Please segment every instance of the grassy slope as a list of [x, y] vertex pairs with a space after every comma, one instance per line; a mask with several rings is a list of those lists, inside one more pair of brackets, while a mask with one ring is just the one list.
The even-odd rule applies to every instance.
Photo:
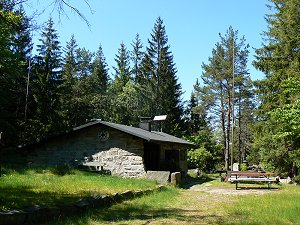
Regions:
[[110, 194], [116, 192], [121, 192], [127, 190], [138, 190], [156, 186], [155, 182], [139, 179], [125, 179], [109, 176], [102, 176], [97, 174], [77, 171], [76, 170], [75, 175], [69, 175], [61, 176], [55, 175], [50, 172], [42, 173], [37, 173], [36, 170], [31, 169], [27, 170], [10, 171], [0, 178], [0, 211], [10, 208], [18, 208], [35, 204], [52, 205], [61, 202], [66, 202], [75, 201], [82, 197], [97, 193], [104, 194]]

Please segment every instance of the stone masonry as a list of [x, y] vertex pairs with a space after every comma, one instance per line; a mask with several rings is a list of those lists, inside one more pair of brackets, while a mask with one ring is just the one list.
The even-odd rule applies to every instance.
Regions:
[[[140, 139], [120, 131], [100, 125], [96, 125], [72, 133], [60, 136], [32, 146], [27, 146], [27, 164], [38, 166], [52, 166], [62, 164], [68, 164], [74, 166], [79, 165], [87, 160], [99, 162], [103, 165], [103, 169], [110, 172], [112, 175], [124, 177], [143, 177], [145, 173], [143, 158], [143, 141]], [[107, 134], [104, 139], [103, 137], [99, 138], [99, 133], [103, 133], [104, 130]]]

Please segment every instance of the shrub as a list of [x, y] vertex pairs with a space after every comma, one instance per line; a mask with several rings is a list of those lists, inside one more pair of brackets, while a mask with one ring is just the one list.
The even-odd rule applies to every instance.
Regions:
[[247, 164], [243, 163], [241, 164], [240, 165], [240, 171], [247, 171]]
[[187, 159], [189, 168], [198, 168], [205, 171], [210, 167], [210, 163], [213, 158], [212, 154], [203, 147], [197, 149], [188, 151]]
[[300, 175], [297, 175], [294, 179], [294, 181], [298, 184], [300, 184]]

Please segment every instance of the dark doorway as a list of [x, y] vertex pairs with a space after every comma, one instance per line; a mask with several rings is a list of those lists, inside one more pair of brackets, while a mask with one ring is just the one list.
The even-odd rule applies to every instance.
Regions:
[[160, 147], [159, 145], [154, 143], [144, 142], [144, 162], [146, 171], [151, 170], [159, 170], [160, 152]]
[[165, 153], [165, 158], [164, 169], [169, 170], [172, 172], [175, 172], [180, 171], [179, 163], [180, 157], [180, 151], [176, 150], [166, 150]]

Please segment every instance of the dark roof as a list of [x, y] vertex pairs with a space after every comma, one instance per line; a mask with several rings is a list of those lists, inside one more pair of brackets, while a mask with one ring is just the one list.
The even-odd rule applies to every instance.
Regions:
[[94, 120], [84, 125], [74, 128], [73, 131], [75, 131], [88, 127], [98, 124], [101, 124], [115, 129], [132, 135], [140, 138], [149, 142], [163, 142], [181, 144], [185, 145], [194, 146], [195, 145], [191, 143], [182, 139], [162, 132], [152, 131], [151, 132], [140, 128], [129, 126], [98, 120]]

